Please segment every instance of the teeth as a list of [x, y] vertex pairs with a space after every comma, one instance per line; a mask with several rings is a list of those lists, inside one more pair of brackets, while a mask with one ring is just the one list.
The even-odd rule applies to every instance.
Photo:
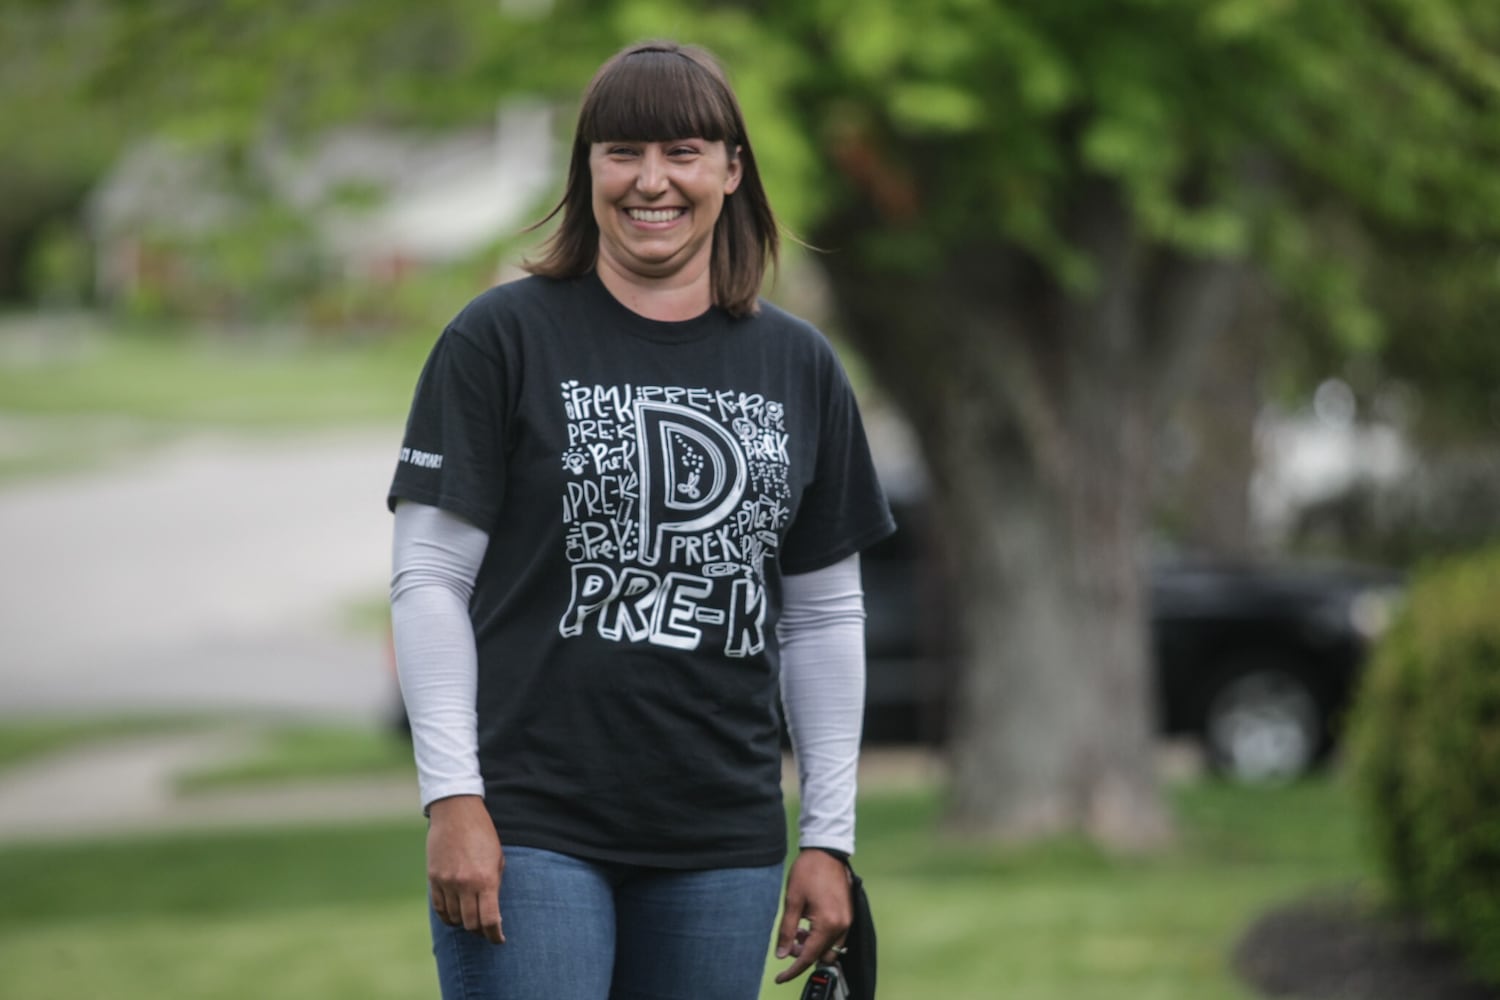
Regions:
[[636, 209], [629, 209], [628, 214], [637, 221], [650, 222], [668, 222], [682, 214], [683, 209], [662, 209], [658, 210]]

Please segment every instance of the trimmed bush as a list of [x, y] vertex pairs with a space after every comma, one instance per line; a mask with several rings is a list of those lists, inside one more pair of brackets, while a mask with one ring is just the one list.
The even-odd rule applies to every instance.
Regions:
[[1354, 709], [1350, 735], [1351, 761], [1378, 859], [1395, 902], [1419, 914], [1432, 929], [1463, 947], [1478, 975], [1500, 983], [1500, 548], [1434, 565], [1414, 579], [1401, 616], [1376, 651]]

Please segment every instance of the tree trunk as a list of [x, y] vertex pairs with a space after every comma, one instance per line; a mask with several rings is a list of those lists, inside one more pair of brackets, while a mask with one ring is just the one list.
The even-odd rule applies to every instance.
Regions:
[[[1080, 830], [1113, 847], [1140, 847], [1157, 841], [1165, 829], [1151, 771], [1144, 629], [1133, 537], [1109, 538], [1129, 515], [1099, 517], [1094, 484], [1077, 482], [1059, 492], [1040, 482], [1018, 449], [992, 449], [987, 456], [966, 455], [959, 438], [946, 438], [952, 447], [929, 447], [944, 522], [952, 537], [963, 660], [952, 743], [954, 775], [949, 817], [956, 830], [1011, 839]], [[1107, 473], [1101, 469], [1091, 483], [1107, 487]]]
[[1252, 533], [1251, 486], [1256, 467], [1255, 424], [1265, 398], [1264, 380], [1270, 335], [1277, 318], [1269, 290], [1247, 281], [1240, 296], [1241, 306], [1232, 328], [1208, 347], [1199, 366], [1201, 373], [1162, 429], [1162, 439], [1173, 458], [1163, 463], [1156, 483], [1154, 509], [1164, 514], [1172, 536], [1186, 550], [1234, 559], [1250, 559], [1258, 546]]
[[[1225, 288], [1213, 270], [1140, 250], [1118, 202], [1107, 197], [1083, 211], [1075, 239], [1086, 248], [1101, 277], [1095, 293], [1075, 299], [1015, 250], [989, 248], [958, 253], [941, 272], [901, 276], [862, 266], [855, 251], [830, 255], [825, 265], [849, 335], [916, 428], [933, 478], [937, 521], [953, 571], [960, 666], [951, 747], [954, 774], [947, 820], [956, 832], [1015, 840], [1077, 830], [1110, 847], [1136, 850], [1161, 843], [1170, 833], [1153, 770], [1154, 718], [1142, 557], [1144, 511], [1150, 475], [1157, 367], [1216, 325]], [[819, 233], [823, 245], [854, 245], [853, 233]]]

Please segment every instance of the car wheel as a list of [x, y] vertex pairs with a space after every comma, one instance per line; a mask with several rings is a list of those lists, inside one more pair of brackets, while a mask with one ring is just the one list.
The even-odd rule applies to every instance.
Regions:
[[1322, 714], [1317, 698], [1304, 680], [1281, 669], [1253, 669], [1236, 673], [1217, 689], [1208, 702], [1202, 734], [1210, 765], [1221, 774], [1239, 781], [1260, 782], [1290, 779], [1306, 773], [1319, 758], [1323, 740]]

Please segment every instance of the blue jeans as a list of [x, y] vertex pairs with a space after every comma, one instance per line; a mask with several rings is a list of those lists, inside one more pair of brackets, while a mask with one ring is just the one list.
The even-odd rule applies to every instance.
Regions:
[[495, 946], [478, 934], [444, 924], [433, 911], [429, 914], [443, 1000], [754, 1000], [758, 997], [779, 902], [783, 866], [683, 871], [594, 862], [540, 849], [507, 846], [499, 902], [507, 943]]

